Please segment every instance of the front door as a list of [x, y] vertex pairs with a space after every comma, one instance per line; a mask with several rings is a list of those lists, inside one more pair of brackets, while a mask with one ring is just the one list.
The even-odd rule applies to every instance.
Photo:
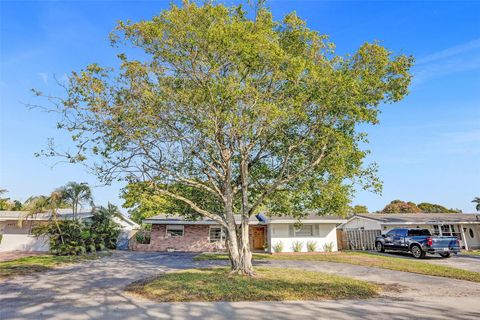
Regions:
[[263, 250], [264, 248], [265, 240], [265, 236], [264, 227], [253, 227], [253, 240], [252, 242], [253, 250]]

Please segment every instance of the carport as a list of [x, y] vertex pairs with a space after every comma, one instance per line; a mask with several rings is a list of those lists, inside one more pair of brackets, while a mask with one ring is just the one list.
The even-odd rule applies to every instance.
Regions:
[[460, 241], [461, 246], [466, 250], [476, 249], [480, 248], [480, 214], [456, 213], [415, 213], [375, 214], [367, 214], [355, 215], [339, 227], [345, 231], [356, 230], [379, 230], [383, 233], [395, 228], [422, 228], [429, 229], [433, 235], [444, 236], [456, 236]]

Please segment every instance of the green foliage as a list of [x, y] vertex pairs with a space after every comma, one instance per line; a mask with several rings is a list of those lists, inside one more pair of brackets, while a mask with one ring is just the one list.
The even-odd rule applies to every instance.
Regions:
[[119, 226], [111, 219], [119, 214], [117, 207], [110, 205], [106, 208], [101, 207], [98, 211], [94, 212], [90, 222], [85, 223], [81, 220], [58, 220], [54, 219], [47, 224], [34, 226], [32, 233], [37, 236], [47, 236], [49, 241], [50, 251], [54, 254], [63, 256], [70, 255], [82, 255], [88, 252], [93, 252], [116, 248], [116, 243], [120, 230]]
[[328, 242], [330, 243], [325, 243], [323, 246], [323, 251], [326, 252], [333, 252], [333, 250], [334, 246], [332, 242]]
[[417, 205], [412, 202], [407, 202], [399, 200], [394, 200], [384, 208], [381, 212], [384, 213], [459, 213], [463, 212], [459, 209], [449, 209], [441, 205], [437, 204], [433, 204], [424, 202]]
[[[20, 201], [16, 200], [10, 200], [10, 198], [0, 198], [0, 211], [20, 211], [24, 209], [23, 205]], [[4, 189], [0, 189], [0, 195], [4, 194], [8, 192], [8, 190]]]
[[412, 202], [407, 202], [399, 200], [392, 200], [382, 211], [382, 213], [420, 213], [423, 211], [419, 208], [418, 208], [416, 204]]
[[303, 247], [303, 242], [299, 241], [296, 241], [292, 243], [292, 248], [293, 252], [301, 252]]
[[120, 228], [118, 224], [113, 221], [113, 217], [119, 217], [121, 214], [116, 206], [110, 204], [106, 207], [100, 207], [93, 215], [92, 220], [89, 226], [91, 236], [97, 250], [111, 249], [115, 249], [118, 236], [120, 232]]
[[69, 205], [72, 209], [74, 218], [78, 212], [78, 208], [83, 204], [92, 202], [92, 197], [91, 190], [87, 183], [68, 182], [65, 186], [61, 187], [57, 190], [61, 195], [62, 201]]
[[475, 207], [477, 211], [480, 211], [480, 197], [476, 197], [471, 201], [474, 203], [476, 203], [476, 206]]
[[136, 241], [141, 244], [150, 244], [151, 239], [151, 235], [150, 231], [142, 229], [140, 231], [139, 229], [135, 235], [135, 237]]
[[[58, 127], [70, 133], [74, 145], [73, 152], [58, 150], [53, 143], [42, 153], [47, 156], [62, 156], [72, 163], [83, 163], [92, 167], [103, 182], [121, 180], [131, 183], [145, 182], [155, 195], [163, 195], [181, 202], [184, 210], [177, 210], [181, 214], [203, 216], [213, 219], [228, 229], [229, 242], [238, 237], [232, 214], [239, 213], [247, 218], [264, 209], [272, 214], [302, 217], [307, 210], [314, 209], [320, 214], [330, 213], [345, 214], [356, 186], [379, 192], [381, 188], [376, 165], [365, 163], [367, 135], [361, 128], [378, 123], [379, 105], [400, 101], [408, 92], [413, 58], [405, 55], [396, 56], [377, 42], [362, 44], [356, 52], [343, 56], [335, 54], [335, 46], [326, 36], [308, 28], [305, 21], [292, 12], [279, 21], [274, 20], [273, 14], [265, 7], [258, 8], [254, 19], [240, 6], [229, 6], [209, 2], [199, 5], [195, 2], [184, 1], [181, 6], [173, 5], [150, 20], [120, 22], [111, 38], [120, 59], [120, 68], [116, 70], [92, 64], [70, 75], [65, 96], [47, 100], [58, 102], [54, 107], [60, 116]], [[137, 221], [154, 210], [151, 205], [139, 206], [135, 200], [126, 205], [139, 210], [135, 214]], [[229, 246], [240, 263], [242, 248]]]
[[[334, 55], [334, 44], [328, 41], [328, 37], [310, 29], [295, 13], [288, 14], [282, 21], [274, 21], [272, 13], [265, 8], [259, 8], [255, 22], [241, 8], [207, 3], [201, 6], [185, 1], [182, 8], [174, 5], [151, 20], [136, 23], [120, 22], [111, 40], [119, 48], [124, 44], [132, 44], [147, 54], [137, 61], [120, 52], [121, 68], [118, 72], [93, 64], [70, 76], [68, 96], [59, 107], [70, 117], [60, 121], [59, 127], [70, 131], [79, 147], [76, 154], [62, 154], [72, 162], [83, 162], [91, 157], [102, 162], [96, 167], [102, 179], [123, 178], [133, 182], [148, 175], [149, 181], [164, 183], [169, 180], [199, 190], [206, 189], [191, 182], [195, 181], [212, 189], [228, 158], [232, 173], [230, 184], [237, 185], [240, 160], [248, 161], [251, 177], [248, 197], [253, 203], [250, 213], [265, 203], [271, 212], [296, 214], [312, 207], [332, 212], [345, 212], [355, 182], [375, 191], [381, 187], [375, 176], [376, 168], [364, 166], [363, 160], [367, 153], [359, 148], [366, 140], [365, 133], [356, 131], [357, 124], [368, 123], [376, 124], [380, 103], [400, 101], [407, 92], [411, 77], [409, 70], [414, 59], [406, 56], [396, 56], [377, 43], [364, 43], [355, 54], [343, 57]], [[142, 172], [137, 176], [129, 165], [142, 164]], [[231, 146], [231, 155], [222, 154], [227, 149], [221, 146]], [[66, 119], [76, 119], [78, 123], [71, 123]], [[164, 187], [156, 185], [165, 193]]]
[[275, 253], [278, 253], [283, 252], [284, 246], [283, 242], [281, 241], [277, 241], [272, 247]]
[[424, 202], [417, 205], [420, 210], [424, 213], [461, 213], [462, 211], [458, 209], [449, 209], [441, 205], [437, 204], [428, 203]]
[[351, 213], [358, 214], [365, 214], [369, 213], [367, 206], [361, 205], [356, 205], [351, 208]]
[[48, 236], [50, 251], [54, 254], [63, 256], [70, 255], [81, 255], [87, 253], [86, 245], [90, 238], [88, 231], [85, 231], [85, 226], [82, 221], [72, 220], [65, 220], [61, 221], [52, 221], [45, 225], [37, 225], [32, 229], [33, 234], [37, 236], [44, 235]]
[[[131, 219], [140, 224], [147, 218], [160, 214], [178, 215], [182, 215], [189, 219], [194, 220], [198, 219], [198, 213], [193, 210], [190, 206], [181, 201], [157, 192], [154, 186], [145, 182], [137, 182], [135, 183], [129, 183], [122, 191], [121, 197], [124, 199], [123, 207], [128, 209]], [[191, 200], [205, 208], [207, 208], [212, 211], [219, 212], [222, 210], [219, 202], [209, 193], [204, 190], [199, 190], [195, 188], [178, 184], [170, 184], [168, 189]]]
[[318, 249], [317, 248], [318, 245], [316, 241], [308, 241], [306, 245], [307, 245], [307, 251], [310, 252], [314, 252]]

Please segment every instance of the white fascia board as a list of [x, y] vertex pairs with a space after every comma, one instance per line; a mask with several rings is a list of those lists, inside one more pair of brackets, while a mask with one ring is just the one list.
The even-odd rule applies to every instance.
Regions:
[[295, 220], [276, 220], [272, 221], [269, 221], [268, 224], [293, 224], [299, 222], [303, 224], [341, 224], [346, 222], [348, 220], [299, 220], [301, 221]]
[[452, 225], [463, 224], [480, 224], [480, 220], [479, 222], [472, 221], [466, 222], [456, 222], [446, 221], [442, 222], [436, 221], [435, 222], [431, 221], [424, 221], [420, 222], [396, 222], [380, 223], [383, 225], [421, 225], [419, 224], [427, 225], [444, 225], [448, 224]]

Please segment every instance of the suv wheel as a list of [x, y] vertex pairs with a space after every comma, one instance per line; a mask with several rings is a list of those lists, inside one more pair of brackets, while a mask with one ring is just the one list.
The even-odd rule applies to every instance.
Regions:
[[376, 244], [376, 250], [379, 252], [385, 252], [385, 250], [383, 245], [379, 240]]
[[412, 255], [416, 258], [419, 259], [424, 258], [426, 254], [419, 245], [413, 245], [411, 248]]

